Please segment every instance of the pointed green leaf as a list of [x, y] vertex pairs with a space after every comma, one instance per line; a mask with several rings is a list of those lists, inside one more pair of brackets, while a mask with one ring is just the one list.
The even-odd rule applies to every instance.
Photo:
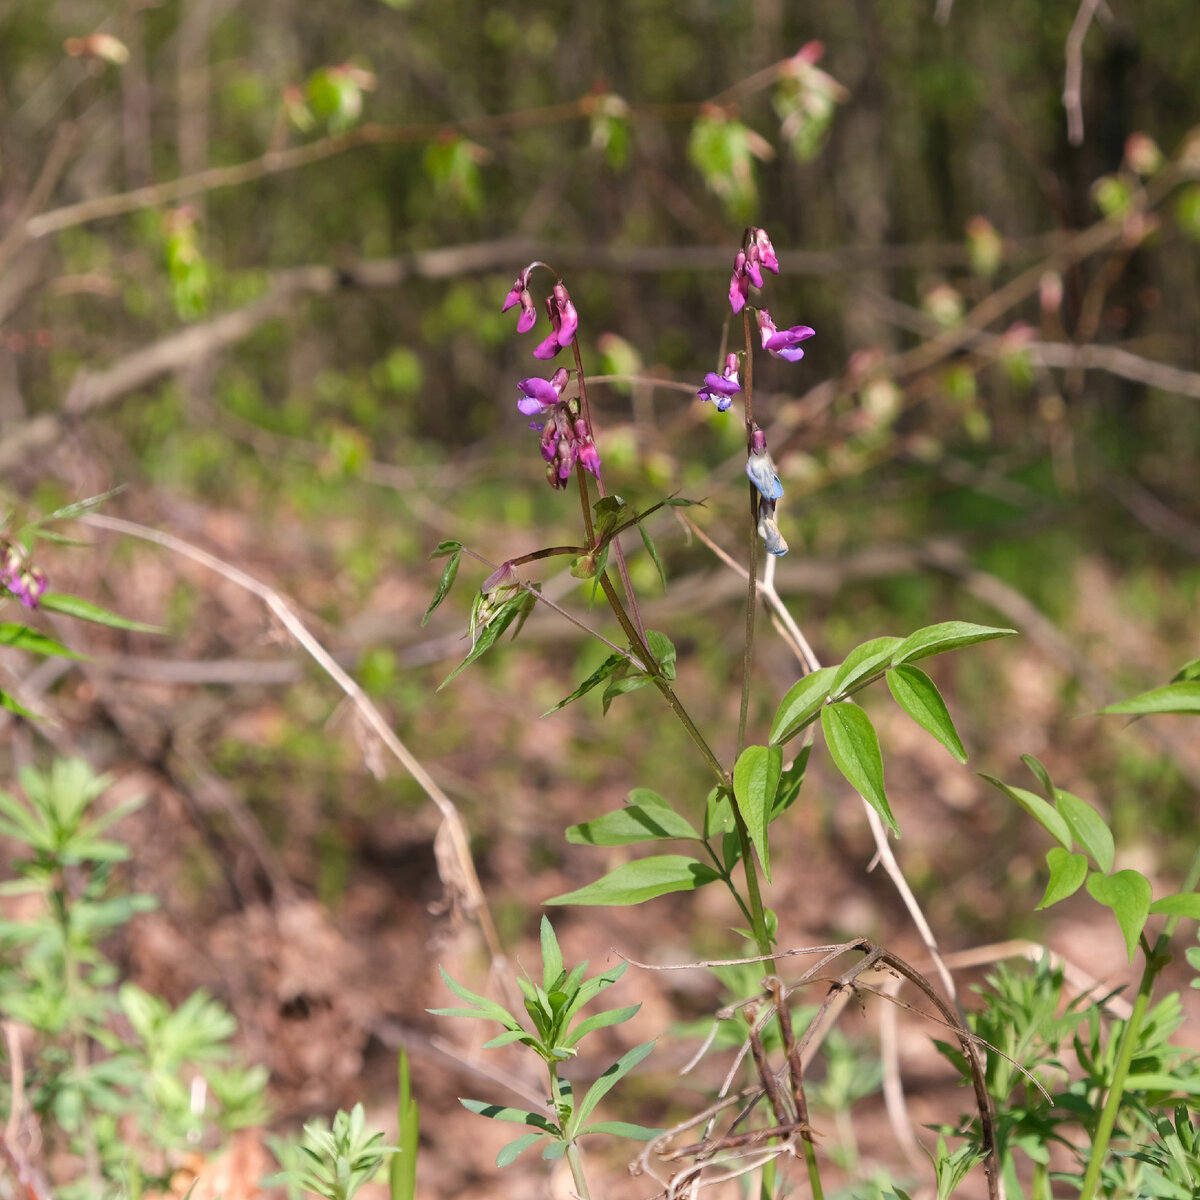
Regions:
[[52, 656], [78, 660], [86, 660], [86, 656], [71, 651], [53, 639], [23, 624], [15, 623], [1, 623], [0, 628], [0, 645], [45, 656]]
[[998, 638], [1015, 635], [1014, 629], [989, 627], [960, 621], [952, 621], [933, 625], [914, 632], [899, 645], [890, 661], [896, 666], [966, 646]]
[[958, 762], [966, 763], [967, 756], [940, 692], [930, 677], [918, 668], [907, 663], [888, 670], [886, 677], [889, 688], [898, 705], [919, 725], [941, 742]]
[[771, 728], [769, 740], [772, 744], [787, 741], [815, 716], [828, 697], [830, 685], [839, 668], [831, 666], [821, 668], [800, 679], [785, 695], [778, 708]]
[[592, 1124], [580, 1131], [579, 1136], [591, 1133], [605, 1133], [615, 1136], [627, 1138], [639, 1141], [651, 1141], [666, 1131], [661, 1128], [651, 1128], [623, 1121], [601, 1121]]
[[416, 1170], [419, 1136], [419, 1106], [412, 1097], [409, 1067], [405, 1050], [400, 1050], [398, 1056], [399, 1090], [397, 1110], [398, 1118], [397, 1152], [392, 1154], [388, 1166], [389, 1200], [415, 1200], [416, 1190]]
[[1050, 871], [1050, 876], [1043, 898], [1037, 906], [1038, 909], [1046, 908], [1074, 894], [1083, 883], [1088, 871], [1087, 855], [1071, 852], [1058, 845], [1047, 851], [1047, 861]]
[[611, 905], [616, 906], [635, 904], [667, 893], [692, 890], [721, 878], [717, 872], [698, 860], [683, 855], [662, 855], [636, 860], [621, 866], [598, 880], [584, 887], [548, 900], [547, 904]]
[[1070, 828], [1067, 822], [1057, 809], [1037, 795], [1025, 789], [1009, 785], [994, 777], [981, 773], [980, 777], [1007, 795], [1047, 830], [1064, 849], [1070, 851], [1073, 845], [1073, 840]]
[[499, 638], [517, 618], [526, 616], [536, 601], [532, 593], [524, 592], [503, 603], [486, 626], [479, 631], [472, 649], [460, 664], [440, 684], [438, 690], [444, 687], [486, 652]]
[[657, 570], [662, 588], [666, 591], [667, 579], [664, 565], [653, 540], [643, 524], [639, 521], [637, 528], [646, 550]]
[[1035, 756], [1028, 754], [1021, 754], [1021, 760], [1036, 777], [1041, 785], [1047, 800], [1053, 803], [1055, 796], [1055, 789], [1048, 770]]
[[612, 811], [590, 821], [567, 827], [566, 840], [571, 843], [609, 846], [631, 844], [654, 840], [682, 838], [699, 839], [699, 834], [684, 817], [674, 812], [662, 799], [646, 789], [635, 789], [630, 795], [631, 803], [624, 808]]
[[540, 925], [540, 938], [543, 963], [543, 987], [548, 991], [557, 986], [564, 974], [562, 953], [549, 918], [543, 915]]
[[525, 1134], [511, 1142], [501, 1149], [496, 1158], [496, 1168], [503, 1168], [512, 1163], [525, 1150], [547, 1135], [539, 1132]]
[[705, 839], [724, 833], [728, 833], [734, 830], [736, 826], [728, 792], [724, 788], [716, 787], [707, 795], [703, 830]]
[[39, 721], [41, 718], [20, 704], [16, 699], [6, 692], [0, 691], [0, 707], [30, 721]]
[[631, 1018], [640, 1010], [641, 1003], [598, 1013], [587, 1018], [569, 1032], [564, 1044], [569, 1047], [575, 1046], [584, 1037], [598, 1029], [623, 1023]]
[[855, 685], [881, 670], [892, 658], [894, 651], [902, 644], [902, 638], [882, 636], [870, 640], [854, 649], [837, 669], [830, 688], [830, 695], [836, 698], [846, 695]]
[[537, 1039], [531, 1034], [521, 1029], [513, 1030], [509, 1029], [482, 1044], [482, 1048], [486, 1049], [497, 1048], [517, 1042], [523, 1042], [530, 1045], [536, 1045]]
[[[454, 1015], [464, 1015], [494, 1020], [510, 1028], [519, 1027], [515, 1018], [501, 1004], [474, 993], [456, 981], [439, 965], [439, 973], [449, 989], [462, 999], [472, 1006], [472, 1010], [456, 1010]], [[449, 1010], [429, 1010], [440, 1015], [451, 1015]]]
[[782, 749], [778, 746], [749, 746], [741, 753], [734, 767], [734, 797], [744, 820], [768, 882], [771, 878], [770, 869], [768, 827], [782, 768]]
[[40, 598], [39, 606], [43, 609], [86, 621], [128, 631], [161, 634], [165, 632], [164, 628], [124, 618], [90, 602], [69, 594], [47, 593]]
[[1094, 899], [1113, 910], [1124, 936], [1130, 960], [1132, 961], [1141, 933], [1150, 910], [1152, 892], [1150, 882], [1138, 872], [1126, 869], [1112, 875], [1092, 874], [1087, 878], [1087, 889]]
[[891, 830], [899, 837], [899, 830], [889, 806], [884, 789], [882, 758], [876, 733], [866, 713], [852, 701], [842, 701], [822, 707], [821, 721], [827, 745], [836, 766], [850, 783], [879, 814]]
[[648, 630], [646, 636], [647, 643], [658, 664], [664, 678], [672, 682], [675, 678], [676, 649], [670, 638], [660, 632], [653, 630]]
[[560, 1132], [557, 1126], [545, 1115], [471, 1099], [459, 1098], [459, 1102], [470, 1111], [495, 1120], [511, 1123], [526, 1124], [556, 1135]]
[[649, 1041], [634, 1047], [604, 1072], [589, 1089], [579, 1104], [574, 1121], [575, 1126], [580, 1127], [594, 1109], [596, 1105], [612, 1088], [622, 1078], [648, 1055], [654, 1049], [655, 1041]]
[[433, 596], [421, 620], [421, 626], [425, 625], [432, 614], [440, 605], [448, 594], [456, 578], [460, 563], [462, 550], [460, 544], [443, 542], [431, 557], [438, 557], [448, 553], [448, 560], [443, 570]]
[[783, 771], [772, 808], [770, 820], [774, 821], [794, 803], [798, 796], [805, 777], [807, 764], [811, 754], [812, 746], [811, 742], [805, 745], [790, 765]]
[[1159, 714], [1200, 714], [1200, 680], [1184, 679], [1140, 694], [1128, 700], [1107, 706], [1098, 711], [1102, 714], [1123, 714], [1136, 715]]
[[1200, 680], [1200, 658], [1196, 658], [1184, 664], [1176, 673], [1172, 678], [1172, 682], [1196, 680]]
[[612, 675], [616, 669], [628, 661], [620, 654], [612, 654], [582, 683], [570, 694], [558, 702], [550, 709], [543, 713], [543, 717], [551, 715], [585, 694], [597, 686]]
[[1056, 789], [1057, 809], [1066, 821], [1076, 842], [1089, 854], [1103, 872], [1108, 873], [1112, 869], [1115, 853], [1113, 837], [1108, 825], [1094, 808], [1078, 797], [1060, 789]]
[[1195, 892], [1171, 894], [1153, 902], [1150, 907], [1150, 912], [1154, 914], [1180, 917], [1200, 920], [1200, 893]]

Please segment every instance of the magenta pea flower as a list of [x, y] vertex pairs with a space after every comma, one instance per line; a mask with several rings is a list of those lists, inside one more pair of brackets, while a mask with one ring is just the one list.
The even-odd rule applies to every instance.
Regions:
[[718, 411], [725, 412], [731, 407], [733, 395], [742, 390], [739, 379], [739, 360], [737, 354], [731, 353], [727, 355], [725, 371], [722, 376], [710, 371], [705, 377], [704, 385], [696, 394], [704, 401], [712, 400]]
[[520, 273], [506, 297], [501, 311], [504, 312], [515, 305], [520, 304], [522, 312], [517, 325], [518, 332], [527, 332], [536, 323], [536, 309], [529, 290], [529, 277], [532, 267], [532, 263]]
[[798, 325], [781, 331], [777, 329], [768, 310], [760, 309], [756, 315], [763, 347], [773, 356], [791, 362], [796, 362], [804, 357], [804, 351], [799, 344], [813, 336], [815, 332], [810, 326]]
[[[749, 257], [760, 263], [762, 267], [777, 275], [779, 274], [779, 265], [778, 260], [769, 237], [762, 228], [753, 227], [750, 231], [752, 242], [749, 252]], [[760, 288], [762, 283], [756, 283]]]
[[561, 349], [571, 344], [578, 327], [578, 315], [565, 285], [560, 281], [555, 285], [551, 296], [546, 297], [546, 305], [552, 328], [551, 334], [534, 349], [534, 357], [544, 360], [555, 357]]
[[747, 273], [747, 259], [744, 250], [739, 250], [735, 258], [735, 262], [729, 290], [729, 299], [732, 310], [735, 314], [739, 313], [745, 305], [747, 301], [751, 281]]
[[729, 292], [729, 298], [732, 310], [735, 314], [741, 311], [747, 302], [750, 285], [760, 290], [763, 286], [762, 270], [766, 269], [775, 274], [779, 274], [779, 263], [769, 237], [763, 229], [751, 226], [746, 232], [742, 248], [737, 252]]
[[523, 396], [517, 401], [519, 411], [528, 416], [537, 415], [556, 405], [560, 400], [569, 379], [569, 371], [565, 368], [559, 368], [549, 380], [538, 377], [525, 378], [517, 382]]
[[6, 588], [26, 608], [35, 609], [47, 587], [47, 579], [44, 573], [30, 562], [27, 551], [17, 542], [0, 542], [0, 585]]

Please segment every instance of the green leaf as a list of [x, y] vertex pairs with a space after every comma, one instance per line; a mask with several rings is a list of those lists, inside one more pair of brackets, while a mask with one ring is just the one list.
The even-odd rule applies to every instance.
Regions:
[[498, 1121], [530, 1125], [550, 1134], [558, 1135], [561, 1131], [546, 1115], [471, 1099], [459, 1098], [459, 1102], [470, 1111]]
[[532, 608], [536, 601], [532, 593], [524, 592], [503, 603], [486, 626], [480, 631], [470, 652], [458, 666], [439, 684], [438, 691], [443, 688], [486, 652], [518, 617], [524, 618]]
[[649, 533], [639, 520], [637, 528], [647, 552], [658, 572], [662, 589], [666, 591], [667, 581], [665, 567], [655, 544]]
[[1200, 920], [1200, 893], [1194, 892], [1172, 894], [1161, 898], [1151, 904], [1149, 911], [1154, 914], [1181, 917]]
[[462, 548], [458, 542], [442, 542], [430, 557], [449, 556], [441, 575], [433, 597], [420, 622], [424, 626], [434, 611], [438, 608], [449, 592], [455, 580], [460, 564]]
[[1047, 851], [1047, 861], [1050, 871], [1050, 876], [1043, 898], [1036, 907], [1040, 909], [1048, 907], [1074, 894], [1083, 883], [1088, 871], [1087, 855], [1070, 852], [1058, 845]]
[[496, 1158], [496, 1166], [501, 1169], [512, 1163], [525, 1150], [542, 1138], [549, 1135], [538, 1132], [533, 1132], [525, 1134], [511, 1142], [501, 1149]]
[[[532, 1046], [536, 1044], [537, 1040], [532, 1033], [519, 1029], [513, 1030], [509, 1029], [483, 1043], [482, 1048], [486, 1049], [497, 1048], [517, 1042], [524, 1042]], [[448, 1015], [443, 1012], [441, 1015]]]
[[982, 773], [980, 777], [1007, 795], [1047, 830], [1064, 849], [1070, 851], [1073, 845], [1073, 840], [1071, 830], [1067, 822], [1057, 809], [1045, 800], [1028, 790], [1007, 784], [995, 777]]
[[55, 593], [46, 593], [40, 598], [39, 606], [43, 609], [90, 622], [129, 631], [159, 634], [166, 632], [162, 627], [135, 621], [121, 617], [95, 604], [72, 595]]
[[735, 801], [746, 823], [751, 840], [756, 850], [767, 881], [771, 880], [770, 868], [768, 827], [782, 768], [782, 749], [778, 746], [748, 746], [739, 756], [733, 771]]
[[592, 1133], [606, 1133], [614, 1136], [623, 1137], [639, 1141], [650, 1141], [664, 1133], [666, 1129], [660, 1128], [651, 1128], [623, 1121], [601, 1121], [592, 1124], [580, 1131], [579, 1136]]
[[573, 1123], [578, 1127], [584, 1122], [594, 1109], [596, 1105], [630, 1070], [644, 1059], [654, 1049], [655, 1041], [649, 1041], [634, 1047], [603, 1073], [589, 1089], [579, 1104]]
[[543, 988], [549, 992], [558, 985], [564, 973], [562, 952], [549, 919], [543, 915], [540, 925], [540, 938], [543, 963]]
[[736, 825], [728, 792], [724, 788], [714, 787], [706, 799], [703, 836], [707, 839], [722, 833], [730, 833], [735, 829]]
[[1021, 754], [1021, 760], [1036, 777], [1041, 785], [1047, 800], [1053, 803], [1055, 796], [1055, 789], [1048, 770], [1035, 756], [1028, 754]]
[[882, 758], [877, 737], [867, 714], [853, 702], [843, 701], [821, 708], [821, 721], [827, 744], [835, 764], [848, 781], [875, 809], [894, 833], [899, 837], [899, 829], [888, 804], [884, 789]]
[[782, 772], [771, 811], [770, 820], [774, 821], [794, 803], [798, 796], [804, 780], [808, 761], [811, 754], [812, 746], [811, 742], [804, 746], [788, 768]]
[[620, 667], [627, 664], [628, 660], [624, 656], [617, 654], [612, 654], [582, 683], [570, 694], [558, 702], [543, 714], [543, 717], [548, 716], [564, 707], [568, 704], [581, 697], [607, 679]]
[[1159, 714], [1200, 714], [1200, 680], [1184, 679], [1143, 693], [1129, 700], [1107, 706], [1097, 711], [1102, 714], [1123, 714], [1136, 715]]
[[1087, 889], [1094, 899], [1113, 910], [1125, 939], [1129, 957], [1132, 962], [1141, 932], [1150, 910], [1152, 892], [1150, 882], [1138, 872], [1126, 869], [1112, 875], [1092, 874], [1087, 878]]
[[673, 681], [675, 677], [676, 650], [670, 638], [658, 631], [648, 630], [646, 634], [647, 643], [657, 662], [664, 678], [669, 681]]
[[681, 838], [699, 839], [700, 835], [684, 817], [674, 812], [663, 799], [647, 789], [634, 789], [630, 794], [630, 804], [587, 822], [567, 827], [566, 840], [571, 843], [608, 846], [632, 844], [654, 840]]
[[876, 673], [891, 659], [896, 647], [901, 646], [902, 638], [882, 636], [870, 640], [854, 649], [837, 669], [830, 688], [830, 695], [836, 698], [844, 696], [856, 684]]
[[1200, 658], [1196, 658], [1184, 664], [1176, 673], [1172, 678], [1172, 682], [1200, 680]]
[[573, 1047], [584, 1037], [598, 1029], [620, 1024], [631, 1019], [640, 1009], [641, 1003], [598, 1013], [587, 1018], [569, 1032], [563, 1043], [568, 1047]]
[[503, 1006], [496, 1002], [474, 993], [456, 981], [439, 965], [438, 969], [444, 982], [451, 991], [472, 1007], [466, 1010], [434, 1009], [428, 1010], [435, 1015], [459, 1015], [494, 1020], [509, 1028], [519, 1028], [519, 1023]]
[[769, 740], [772, 744], [785, 742], [815, 716], [828, 697], [831, 683], [839, 668], [831, 666], [821, 668], [800, 679], [786, 694], [778, 707], [770, 732]]
[[966, 646], [1016, 634], [1014, 629], [990, 627], [959, 621], [952, 621], [933, 625], [914, 632], [899, 645], [892, 657], [892, 665], [896, 666]]
[[0, 627], [0, 645], [40, 655], [60, 657], [77, 660], [85, 660], [86, 656], [75, 653], [49, 637], [23, 624], [15, 623], [2, 623]]
[[419, 1136], [419, 1106], [412, 1096], [409, 1067], [406, 1053], [402, 1048], [398, 1055], [399, 1091], [397, 1109], [398, 1119], [397, 1152], [392, 1154], [388, 1166], [389, 1200], [415, 1200], [416, 1190], [416, 1171]]
[[1115, 854], [1113, 836], [1107, 824], [1095, 809], [1077, 796], [1056, 788], [1057, 809], [1066, 821], [1074, 838], [1105, 873], [1111, 871]]
[[668, 893], [692, 890], [721, 878], [717, 872], [698, 860], [683, 855], [661, 855], [637, 860], [625, 864], [585, 887], [550, 899], [547, 904], [611, 905], [615, 906], [630, 905]]
[[0, 691], [0, 707], [28, 720], [35, 721], [41, 720], [38, 716], [20, 704], [16, 699], [6, 692]]
[[908, 664], [903, 664], [889, 670], [886, 676], [889, 688], [898, 705], [919, 725], [941, 742], [958, 762], [966, 763], [967, 756], [939, 690], [929, 676], [918, 668]]

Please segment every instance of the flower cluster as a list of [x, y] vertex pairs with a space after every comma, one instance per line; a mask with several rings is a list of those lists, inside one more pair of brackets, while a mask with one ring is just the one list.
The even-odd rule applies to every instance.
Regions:
[[30, 563], [28, 553], [18, 542], [0, 541], [0, 585], [6, 588], [25, 608], [35, 609], [47, 586], [47, 578], [41, 570]]
[[[776, 506], [784, 491], [766, 448], [765, 434], [752, 420], [752, 406], [747, 395], [747, 419], [751, 424], [751, 443], [745, 472], [756, 489], [757, 530], [770, 554], [783, 555], [788, 549], [775, 520]], [[749, 227], [735, 258], [729, 290], [730, 305], [735, 315], [747, 307], [751, 288], [763, 288], [763, 270], [779, 274], [779, 262], [769, 237], [763, 228]], [[768, 310], [759, 307], [756, 311], [756, 320], [763, 350], [772, 356], [788, 362], [796, 362], [804, 358], [803, 342], [815, 335], [811, 327], [800, 325], [779, 329]], [[723, 375], [710, 371], [697, 395], [704, 401], [712, 400], [719, 412], [727, 411], [731, 406], [734, 395], [742, 390], [739, 373], [740, 361], [738, 354], [729, 353]]]
[[743, 248], [738, 251], [730, 284], [729, 297], [732, 309], [735, 314], [740, 312], [747, 302], [750, 285], [760, 290], [763, 286], [762, 270], [767, 269], [778, 276], [779, 263], [768, 235], [762, 228], [751, 227], [747, 232]]
[[[526, 416], [544, 416], [546, 420], [531, 422], [531, 427], [541, 433], [540, 450], [547, 467], [547, 477], [553, 488], [565, 488], [577, 463], [599, 479], [600, 460], [587, 418], [578, 397], [563, 399], [572, 372], [563, 366], [551, 378], [531, 377], [519, 380], [518, 410]], [[533, 351], [535, 358], [546, 360], [554, 357], [574, 340], [579, 324], [577, 312], [563, 280], [557, 279], [545, 303], [552, 331]], [[536, 310], [529, 286], [531, 271], [546, 264], [534, 261], [521, 271], [505, 299], [502, 312], [519, 304], [521, 311], [517, 327], [519, 332], [528, 332], [536, 322]]]

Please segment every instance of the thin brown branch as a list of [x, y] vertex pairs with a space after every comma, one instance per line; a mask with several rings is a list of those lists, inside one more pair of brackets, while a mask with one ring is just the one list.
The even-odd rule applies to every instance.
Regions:
[[1068, 139], [1072, 146], [1082, 145], [1084, 135], [1084, 125], [1082, 101], [1083, 45], [1088, 31], [1102, 0], [1082, 0], [1066, 40], [1065, 51], [1065, 78], [1062, 102], [1067, 115]]

